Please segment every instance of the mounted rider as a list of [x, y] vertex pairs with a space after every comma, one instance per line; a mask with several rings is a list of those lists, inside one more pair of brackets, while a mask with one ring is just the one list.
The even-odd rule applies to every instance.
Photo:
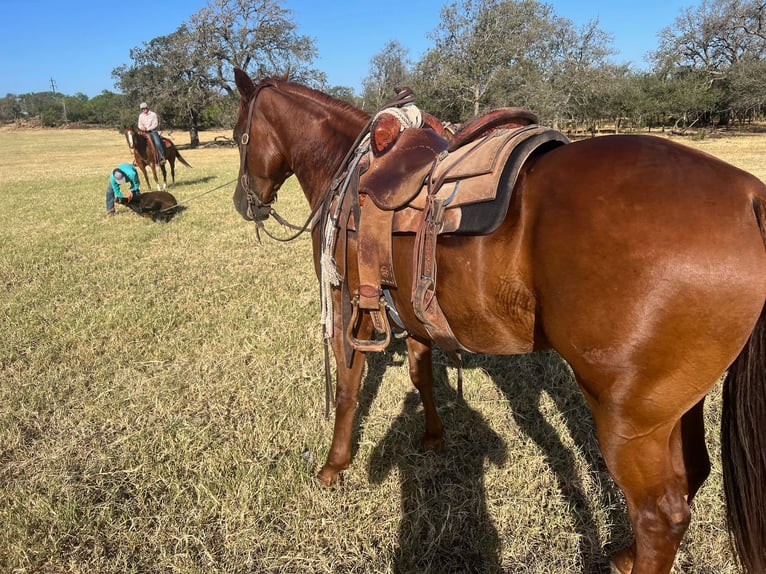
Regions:
[[146, 102], [140, 103], [140, 112], [137, 124], [138, 129], [145, 134], [149, 134], [157, 155], [159, 161], [162, 165], [166, 160], [164, 145], [158, 131], [159, 125], [159, 117], [155, 112], [150, 111]]

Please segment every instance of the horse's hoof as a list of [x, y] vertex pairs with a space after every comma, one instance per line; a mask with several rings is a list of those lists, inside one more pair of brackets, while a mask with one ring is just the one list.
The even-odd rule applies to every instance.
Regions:
[[317, 481], [324, 487], [330, 488], [340, 485], [340, 471], [338, 471], [325, 465], [316, 476]]
[[625, 548], [612, 556], [610, 560], [610, 568], [611, 574], [630, 574], [633, 568], [634, 556], [631, 548]]
[[443, 437], [435, 437], [423, 436], [423, 448], [427, 451], [440, 452], [444, 450], [444, 441]]

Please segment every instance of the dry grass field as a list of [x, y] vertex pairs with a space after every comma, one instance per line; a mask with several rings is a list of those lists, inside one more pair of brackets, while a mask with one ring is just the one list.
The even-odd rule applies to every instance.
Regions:
[[[255, 230], [235, 213], [231, 200], [233, 185], [200, 195], [237, 178], [238, 154], [233, 147], [186, 148], [187, 134], [170, 134], [194, 169], [179, 166], [172, 192], [188, 208], [168, 224], [152, 223], [119, 206], [117, 217], [104, 218], [104, 193], [110, 168], [131, 158], [122, 134], [103, 130], [0, 130], [0, 463], [0, 572], [15, 573], [488, 573], [561, 573], [605, 571], [607, 551], [626, 543], [627, 525], [621, 497], [602, 465], [588, 412], [566, 365], [554, 352], [515, 357], [468, 356], [464, 400], [456, 395], [455, 376], [442, 355], [436, 355], [438, 405], [446, 426], [447, 448], [441, 455], [419, 450], [422, 414], [407, 375], [406, 356], [399, 344], [368, 361], [355, 429], [353, 462], [339, 489], [320, 489], [313, 479], [329, 447], [332, 424], [325, 420], [317, 286], [307, 236], [288, 244], [256, 241]], [[735, 573], [724, 521], [719, 458], [719, 387], [707, 402], [708, 442], [715, 468], [694, 505], [693, 523], [678, 554], [678, 573]], [[736, 135], [686, 142], [766, 178], [766, 135]], [[293, 179], [281, 191], [280, 213], [300, 223], [309, 211]], [[204, 133], [203, 143], [220, 134]]]

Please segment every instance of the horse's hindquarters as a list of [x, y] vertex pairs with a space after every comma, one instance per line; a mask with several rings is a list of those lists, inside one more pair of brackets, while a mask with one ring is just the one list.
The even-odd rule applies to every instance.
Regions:
[[[739, 352], [761, 311], [766, 291], [766, 251], [754, 216], [751, 195], [764, 189], [755, 178], [718, 160], [658, 138], [631, 136], [599, 138], [569, 145], [542, 158], [530, 174], [523, 194], [533, 220], [530, 235], [535, 291], [539, 301], [541, 325], [552, 344], [586, 380], [596, 373], [618, 380], [638, 364], [646, 376], [701, 377], [705, 384], [696, 392], [703, 395]], [[690, 407], [695, 397], [683, 400], [678, 408]]]
[[623, 571], [670, 572], [678, 546], [691, 518], [689, 503], [709, 471], [701, 412], [703, 398], [739, 353], [762, 310], [766, 291], [766, 251], [754, 210], [753, 196], [766, 197], [763, 184], [753, 177], [714, 158], [658, 138], [630, 136], [598, 138], [568, 145], [540, 158], [529, 173], [524, 189], [525, 210], [529, 213], [529, 239], [534, 287], [539, 306], [538, 322], [551, 344], [570, 363], [591, 407], [601, 450], [610, 472], [626, 497], [637, 544], [613, 557]]

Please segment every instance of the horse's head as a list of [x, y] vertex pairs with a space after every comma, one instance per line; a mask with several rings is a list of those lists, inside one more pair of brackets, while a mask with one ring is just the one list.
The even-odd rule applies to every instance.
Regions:
[[265, 88], [274, 87], [274, 84], [264, 81], [254, 84], [248, 75], [240, 69], [235, 69], [235, 82], [241, 96], [238, 119], [235, 125], [233, 136], [239, 147], [240, 158], [239, 179], [233, 198], [236, 209], [246, 220], [262, 220], [267, 218], [271, 211], [271, 206], [276, 199], [279, 188], [292, 173], [286, 157], [281, 150], [275, 130], [263, 109], [268, 107], [264, 101], [259, 107], [256, 102], [261, 91]]
[[124, 129], [126, 140], [130, 149], [135, 151], [136, 145], [136, 132], [132, 126], [126, 126]]

